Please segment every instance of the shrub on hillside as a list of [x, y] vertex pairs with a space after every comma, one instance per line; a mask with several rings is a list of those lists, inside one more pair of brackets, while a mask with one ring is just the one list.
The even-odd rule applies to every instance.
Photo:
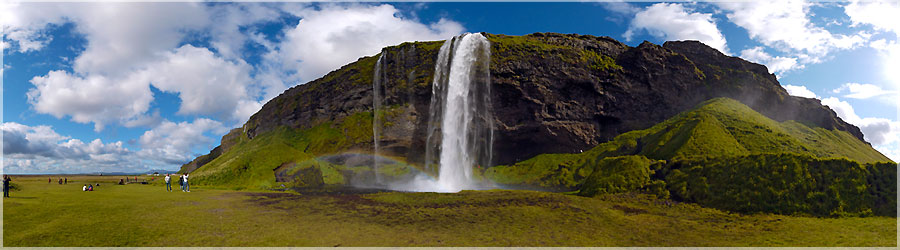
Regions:
[[666, 177], [668, 188], [674, 198], [685, 201], [694, 202], [710, 207], [739, 212], [767, 212], [781, 214], [809, 214], [818, 216], [865, 215], [895, 216], [887, 206], [896, 207], [896, 164], [871, 164], [864, 166], [856, 162], [845, 159], [819, 159], [803, 155], [780, 153], [782, 154], [759, 154], [744, 156], [707, 159], [675, 162], [669, 167], [673, 170]]
[[651, 183], [650, 176], [652, 172], [650, 167], [655, 161], [649, 159], [643, 156], [638, 156], [632, 155], [630, 156], [609, 157], [598, 160], [593, 171], [584, 182], [580, 189], [578, 194], [584, 196], [593, 196], [601, 194], [627, 192], [640, 190]]

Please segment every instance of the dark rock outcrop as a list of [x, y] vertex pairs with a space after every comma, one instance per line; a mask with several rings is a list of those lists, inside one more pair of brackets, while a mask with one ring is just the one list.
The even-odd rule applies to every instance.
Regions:
[[[738, 100], [774, 120], [794, 120], [813, 126], [847, 131], [861, 140], [863, 136], [858, 128], [843, 121], [817, 100], [790, 96], [764, 66], [726, 55], [696, 41], [667, 42], [662, 46], [646, 42], [632, 48], [609, 37], [537, 33], [524, 36], [485, 35], [491, 42], [491, 78], [495, 124], [494, 164], [507, 164], [527, 159], [542, 153], [561, 153], [585, 150], [627, 131], [647, 128], [704, 101], [717, 97], [727, 97]], [[405, 158], [412, 163], [423, 162], [434, 63], [442, 41], [407, 43], [382, 49], [384, 125], [380, 141], [382, 154]], [[373, 112], [372, 81], [378, 55], [362, 58], [309, 83], [292, 87], [269, 102], [244, 125], [241, 131], [250, 139], [280, 126], [307, 128], [328, 121], [335, 121], [359, 112]], [[187, 165], [199, 167], [213, 159], [212, 154], [197, 159]], [[351, 146], [348, 150], [372, 151], [370, 143]]]

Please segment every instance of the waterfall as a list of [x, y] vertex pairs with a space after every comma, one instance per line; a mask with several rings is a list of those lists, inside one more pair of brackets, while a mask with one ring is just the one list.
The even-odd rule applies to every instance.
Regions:
[[430, 168], [438, 167], [437, 191], [455, 192], [464, 189], [478, 188], [478, 184], [473, 178], [473, 167], [478, 166], [485, 167], [490, 166], [492, 154], [493, 127], [490, 100], [490, 75], [489, 71], [490, 55], [490, 44], [485, 37], [478, 33], [461, 35], [448, 40], [441, 46], [436, 63], [426, 142], [426, 166]]
[[382, 126], [379, 115], [379, 112], [381, 108], [381, 98], [383, 89], [381, 85], [382, 77], [382, 62], [384, 53], [382, 52], [377, 61], [374, 72], [373, 79], [373, 140], [374, 152], [372, 158], [373, 171], [376, 179], [376, 183], [381, 184], [382, 182], [382, 178], [379, 172], [378, 162], [380, 134], [379, 130]]
[[436, 175], [436, 179], [426, 174], [418, 174], [414, 178], [404, 182], [384, 183], [382, 176], [378, 172], [378, 160], [382, 123], [380, 115], [385, 89], [382, 85], [388, 81], [385, 77], [384, 51], [379, 58], [374, 69], [373, 84], [373, 144], [374, 148], [373, 163], [377, 185], [391, 189], [409, 191], [456, 192], [466, 189], [481, 189], [489, 186], [476, 180], [473, 175], [473, 168], [477, 166], [484, 167], [490, 166], [492, 158], [493, 124], [490, 90], [490, 44], [485, 37], [478, 33], [470, 34], [466, 33], [447, 40], [440, 48], [435, 66], [425, 148], [425, 171]]

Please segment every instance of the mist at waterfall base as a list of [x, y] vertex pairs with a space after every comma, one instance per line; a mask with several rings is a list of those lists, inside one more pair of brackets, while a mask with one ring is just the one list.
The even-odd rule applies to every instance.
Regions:
[[[371, 160], [374, 175], [374, 186], [393, 190], [421, 192], [457, 192], [464, 190], [487, 189], [496, 187], [487, 180], [476, 180], [473, 171], [474, 166], [490, 166], [492, 155], [493, 129], [493, 120], [490, 102], [490, 44], [484, 36], [478, 33], [467, 33], [447, 40], [440, 48], [436, 62], [429, 113], [424, 166], [424, 172], [412, 167], [409, 173], [400, 178], [386, 178], [382, 173], [392, 161], [380, 156], [379, 142], [383, 125], [377, 112], [381, 109], [384, 92], [383, 52], [376, 65], [375, 74], [373, 78], [373, 107], [376, 115], [373, 124], [374, 155]], [[355, 186], [371, 188], [373, 183], [350, 183]]]

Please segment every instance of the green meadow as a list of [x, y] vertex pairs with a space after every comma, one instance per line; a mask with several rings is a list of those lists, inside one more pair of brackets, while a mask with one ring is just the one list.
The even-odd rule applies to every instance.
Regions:
[[[612, 194], [585, 197], [561, 193], [508, 190], [468, 191], [447, 194], [437, 193], [368, 192], [348, 190], [332, 190], [328, 192], [257, 192], [215, 189], [194, 185], [190, 193], [179, 192], [165, 192], [165, 187], [158, 184], [114, 185], [122, 177], [70, 176], [68, 185], [48, 184], [46, 177], [13, 176], [13, 181], [20, 188], [3, 200], [3, 247], [95, 246], [130, 247], [174, 246], [538, 246], [822, 246], [897, 247], [897, 220], [890, 217], [855, 217], [825, 218], [762, 214], [729, 213], [688, 203], [680, 203], [650, 195], [631, 193]], [[102, 183], [92, 192], [81, 192], [81, 186], [87, 183]]]

